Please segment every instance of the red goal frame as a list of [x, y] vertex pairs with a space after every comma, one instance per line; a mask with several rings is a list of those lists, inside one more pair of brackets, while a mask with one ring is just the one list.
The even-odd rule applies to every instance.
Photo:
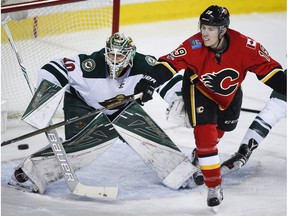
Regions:
[[[87, 1], [85, 0], [33, 0], [35, 1], [13, 4], [9, 4], [1, 6], [1, 14], [4, 13], [15, 12], [19, 11], [26, 10], [43, 7], [47, 7], [61, 4], [74, 3], [72, 2]], [[112, 29], [112, 33], [118, 32], [119, 30], [120, 10], [120, 0], [113, 0], [113, 8]]]

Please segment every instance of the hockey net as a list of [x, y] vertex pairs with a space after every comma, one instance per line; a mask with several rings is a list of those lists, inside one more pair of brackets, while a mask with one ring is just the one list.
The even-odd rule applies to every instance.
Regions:
[[[113, 32], [118, 31], [119, 19], [119, 0], [87, 0], [83, 1], [69, 0], [55, 0], [51, 1], [39, 0], [29, 1], [14, 0], [4, 1], [2, 0], [1, 4], [1, 53], [1, 103], [2, 113], [7, 110], [8, 119], [17, 119], [19, 120], [32, 98], [31, 92], [23, 75], [20, 65], [24, 66], [33, 86], [37, 84], [37, 73], [40, 68], [51, 60], [59, 57], [70, 56], [76, 54], [85, 53], [89, 54], [104, 47], [106, 39]], [[7, 34], [2, 24], [6, 22], [16, 47], [21, 62], [19, 65], [16, 54], [8, 40]], [[52, 1], [56, 5], [51, 5]]]

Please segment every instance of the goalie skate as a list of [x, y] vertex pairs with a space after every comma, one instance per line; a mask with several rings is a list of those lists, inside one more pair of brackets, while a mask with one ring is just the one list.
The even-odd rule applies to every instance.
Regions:
[[31, 182], [27, 176], [23, 171], [20, 166], [20, 168], [16, 169], [14, 173], [13, 173], [9, 182], [8, 183], [9, 186], [15, 189], [25, 192], [35, 193], [39, 193], [39, 190], [36, 185]]
[[23, 183], [27, 181], [28, 179], [27, 175], [25, 174], [21, 168], [19, 168], [15, 170], [14, 173], [11, 178], [13, 179], [19, 183]]

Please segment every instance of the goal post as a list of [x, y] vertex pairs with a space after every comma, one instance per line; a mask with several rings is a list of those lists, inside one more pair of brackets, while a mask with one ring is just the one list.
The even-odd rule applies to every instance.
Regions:
[[[8, 119], [14, 118], [19, 119], [27, 107], [32, 97], [29, 88], [21, 70], [25, 67], [27, 73], [32, 83], [37, 84], [37, 73], [43, 65], [56, 58], [61, 58], [82, 53], [90, 54], [104, 47], [106, 39], [113, 33], [119, 31], [120, 0], [20, 0], [8, 0], [6, 6], [5, 3], [1, 7], [1, 19], [2, 23], [1, 28], [1, 104], [5, 104], [5, 109], [8, 113]], [[7, 25], [18, 53], [16, 53], [8, 39], [3, 23]], [[21, 64], [19, 62], [20, 58]]]

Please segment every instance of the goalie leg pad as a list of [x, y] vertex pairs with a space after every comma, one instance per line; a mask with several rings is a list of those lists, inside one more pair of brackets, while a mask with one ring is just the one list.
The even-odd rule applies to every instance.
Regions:
[[[76, 171], [90, 164], [103, 153], [118, 139], [118, 135], [116, 131], [109, 120], [106, 115], [101, 113], [96, 117], [81, 131], [76, 135], [63, 143], [63, 147], [64, 147], [68, 157], [70, 163], [75, 171]], [[22, 164], [21, 167], [24, 172], [28, 177], [39, 189], [39, 193], [44, 193], [46, 186], [50, 183], [60, 179], [63, 177], [63, 167], [59, 166], [59, 165], [51, 148], [49, 144], [43, 149], [39, 151], [27, 158], [25, 160]], [[64, 155], [57, 154], [56, 157], [60, 158]]]
[[185, 182], [197, 171], [191, 164], [191, 163], [188, 158], [185, 158], [180, 164], [165, 177], [162, 181], [163, 184], [168, 187], [172, 189], [179, 189], [183, 184]]
[[[47, 184], [45, 180], [38, 170], [37, 171], [37, 167], [36, 167], [31, 159], [31, 156], [29, 156], [17, 167], [14, 169], [16, 170], [20, 168], [21, 168], [28, 178], [29, 181], [33, 184], [35, 188], [37, 188], [38, 193], [43, 194], [47, 186]], [[13, 177], [12, 178], [13, 180]]]
[[193, 166], [187, 157], [180, 150], [168, 136], [150, 117], [137, 103], [133, 103], [127, 107], [113, 122], [114, 127], [127, 143], [144, 161], [158, 176], [163, 184], [172, 189], [178, 189], [187, 179], [193, 175]]

